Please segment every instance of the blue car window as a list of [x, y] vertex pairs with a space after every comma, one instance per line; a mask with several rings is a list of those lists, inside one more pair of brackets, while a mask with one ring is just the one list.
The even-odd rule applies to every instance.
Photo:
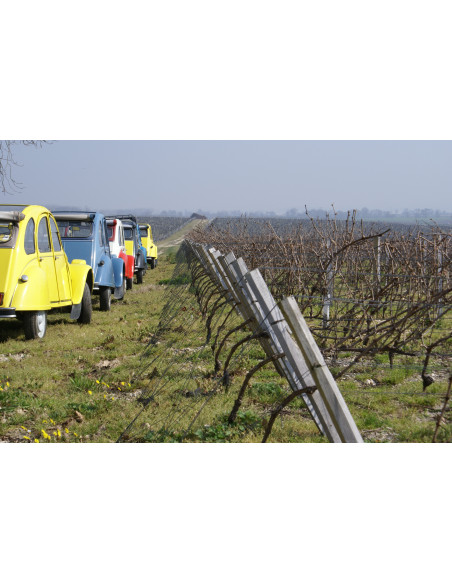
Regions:
[[76, 220], [72, 221], [64, 220], [57, 220], [57, 222], [60, 234], [63, 239], [72, 238], [89, 238], [92, 233], [93, 223], [88, 221], [84, 221]]
[[26, 227], [24, 238], [24, 248], [26, 254], [35, 254], [35, 224], [33, 218], [30, 218]]
[[98, 234], [99, 242], [100, 246], [104, 246], [103, 231], [102, 226], [102, 222], [99, 222], [99, 227]]
[[38, 230], [38, 248], [41, 253], [45, 253], [51, 251], [50, 241], [46, 217], [45, 216], [40, 219]]
[[61, 245], [60, 243], [58, 229], [53, 218], [51, 216], [50, 218], [51, 234], [54, 251], [61, 251]]
[[107, 225], [105, 221], [102, 222], [103, 226], [104, 245], [105, 249], [106, 247], [106, 252], [109, 253], [109, 246], [108, 239], [109, 241], [108, 234], [108, 230]]

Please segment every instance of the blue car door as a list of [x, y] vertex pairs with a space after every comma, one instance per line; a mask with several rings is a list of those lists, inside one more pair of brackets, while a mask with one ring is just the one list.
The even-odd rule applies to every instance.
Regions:
[[112, 262], [106, 229], [105, 217], [100, 217], [96, 229], [97, 233], [95, 241], [95, 259], [97, 267], [96, 283], [100, 286], [114, 288], [115, 286]]

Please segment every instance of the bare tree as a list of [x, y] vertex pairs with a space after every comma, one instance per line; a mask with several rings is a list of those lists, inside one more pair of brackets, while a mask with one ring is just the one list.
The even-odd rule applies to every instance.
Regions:
[[12, 171], [14, 166], [21, 166], [14, 158], [13, 152], [15, 147], [19, 145], [27, 146], [42, 147], [43, 144], [49, 142], [42, 140], [22, 140], [18, 141], [14, 140], [0, 140], [0, 190], [5, 194], [7, 193], [12, 194], [19, 191], [22, 187], [22, 185], [14, 179]]

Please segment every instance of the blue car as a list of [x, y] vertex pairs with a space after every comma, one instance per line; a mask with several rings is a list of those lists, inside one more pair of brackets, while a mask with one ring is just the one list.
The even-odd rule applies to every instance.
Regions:
[[111, 255], [108, 237], [106, 218], [101, 212], [63, 212], [59, 211], [54, 213], [58, 226], [64, 250], [70, 262], [74, 259], [84, 259], [88, 265], [92, 266], [94, 277], [94, 292], [100, 295], [100, 310], [105, 311], [111, 310], [111, 294], [113, 290], [115, 299], [123, 299], [125, 292], [125, 267], [123, 259]]

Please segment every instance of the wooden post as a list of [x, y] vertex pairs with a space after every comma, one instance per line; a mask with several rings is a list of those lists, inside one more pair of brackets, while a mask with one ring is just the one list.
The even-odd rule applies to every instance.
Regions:
[[[236, 259], [233, 253], [224, 256], [214, 249], [192, 244], [192, 249], [213, 281], [223, 292], [227, 290], [229, 300], [235, 304], [238, 312], [245, 321], [249, 321], [249, 327], [253, 333], [260, 336], [259, 341], [268, 358], [272, 359], [278, 372], [287, 379], [293, 392], [300, 392], [313, 419], [319, 429], [331, 442], [363, 442], [343, 399], [304, 320], [294, 299], [283, 301], [284, 310], [288, 309], [287, 317], [281, 312], [259, 270], [249, 271], [242, 258]], [[304, 338], [298, 329], [305, 327], [310, 335], [308, 345], [298, 337]], [[315, 386], [318, 389], [309, 395], [301, 390]], [[291, 306], [291, 302], [295, 304], [296, 310]], [[263, 332], [267, 333], [265, 337], [261, 337]]]
[[377, 295], [380, 288], [381, 282], [381, 237], [377, 235], [374, 239], [374, 253], [375, 285], [375, 290]]
[[[442, 276], [443, 272], [443, 256], [441, 248], [438, 246], [437, 254], [438, 268], [437, 272], [438, 274], [438, 293], [442, 294], [443, 288], [443, 280]], [[438, 317], [442, 316], [444, 309], [442, 305], [444, 300], [440, 298], [438, 302]]]
[[[273, 335], [281, 349], [285, 354], [292, 373], [291, 378], [295, 384], [296, 389], [301, 389], [305, 387], [312, 387], [315, 383], [300, 350], [291, 337], [285, 320], [273, 297], [267, 287], [258, 269], [246, 273], [245, 280], [256, 297], [264, 313], [267, 330]], [[311, 395], [303, 394], [303, 398], [313, 418], [321, 431], [333, 442], [342, 442], [336, 430], [320, 393], [316, 391]]]
[[[330, 316], [330, 309], [332, 302], [334, 291], [334, 272], [333, 259], [331, 259], [328, 264], [326, 270], [326, 292], [324, 298], [322, 313], [322, 324], [323, 328], [328, 328], [329, 324]], [[330, 249], [331, 245], [331, 241], [329, 238], [327, 241], [327, 248]]]
[[289, 297], [282, 300], [281, 309], [293, 333], [298, 346], [302, 352], [311, 374], [316, 384], [333, 421], [335, 427], [343, 442], [363, 442], [361, 435], [333, 377], [327, 366], [321, 353], [306, 323], [296, 302], [295, 298]]
[[[234, 284], [237, 294], [241, 299], [242, 305], [252, 323], [251, 326], [253, 332], [263, 331], [268, 333], [269, 337], [258, 339], [268, 358], [283, 352], [281, 346], [270, 327], [266, 324], [266, 315], [264, 310], [258, 301], [250, 287], [246, 285], [245, 277], [249, 272], [243, 259], [234, 260], [228, 265], [225, 261], [227, 257], [219, 260], [226, 266], [231, 280]], [[287, 379], [292, 390], [302, 389], [308, 385], [301, 385], [287, 357], [273, 361], [275, 367], [279, 374]], [[310, 397], [306, 394], [301, 395], [314, 421], [322, 434], [327, 434], [311, 402]]]

